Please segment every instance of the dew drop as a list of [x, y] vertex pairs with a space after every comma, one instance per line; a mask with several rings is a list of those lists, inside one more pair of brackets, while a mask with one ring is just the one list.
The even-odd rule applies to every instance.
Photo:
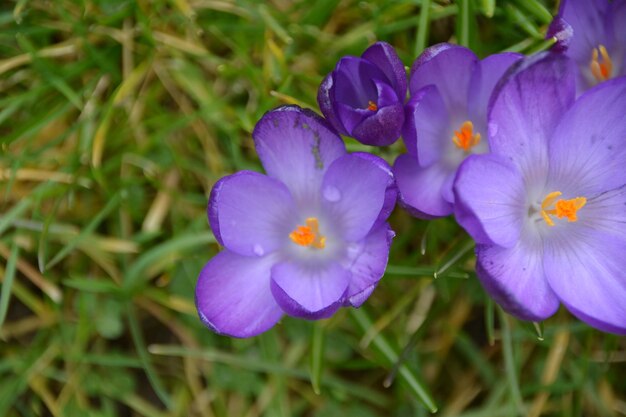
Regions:
[[489, 137], [494, 137], [497, 135], [499, 128], [497, 123], [493, 122], [490, 122], [488, 126], [488, 133]]
[[355, 258], [361, 251], [361, 247], [360, 245], [355, 243], [352, 243], [347, 246], [347, 253], [349, 258]]
[[266, 253], [265, 252], [263, 248], [260, 244], [255, 244], [253, 247], [253, 252], [258, 256], [262, 256]]
[[324, 188], [323, 192], [323, 196], [327, 201], [332, 202], [336, 202], [340, 200], [341, 196], [341, 192], [336, 187], [332, 186], [328, 186]]

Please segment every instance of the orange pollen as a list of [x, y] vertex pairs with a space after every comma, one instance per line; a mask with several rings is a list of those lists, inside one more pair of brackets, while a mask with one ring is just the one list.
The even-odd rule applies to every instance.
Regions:
[[314, 217], [306, 218], [306, 226], [298, 225], [289, 235], [290, 239], [295, 243], [301, 246], [317, 248], [318, 249], [324, 249], [326, 238], [319, 233], [319, 224], [318, 219]]
[[592, 54], [592, 58], [589, 65], [591, 72], [595, 79], [599, 82], [605, 81], [611, 78], [613, 68], [612, 61], [606, 49], [603, 45], [599, 45], [598, 47], [593, 49]]
[[368, 105], [367, 110], [374, 111], [374, 112], [378, 110], [378, 107], [376, 103], [370, 100], [369, 102], [368, 100]]
[[[563, 194], [557, 191], [550, 193], [546, 196], [541, 205], [541, 214], [543, 218], [549, 226], [555, 226], [554, 222], [550, 217], [551, 214], [559, 218], [567, 218], [568, 222], [577, 222], [577, 211], [583, 207], [587, 201], [585, 197], [577, 197], [569, 200], [561, 199], [556, 199]], [[550, 209], [553, 204], [554, 208]]]
[[452, 140], [456, 146], [466, 152], [469, 152], [470, 149], [480, 143], [481, 135], [478, 133], [474, 134], [473, 129], [473, 123], [470, 121], [465, 121], [461, 126], [460, 130], [455, 131]]

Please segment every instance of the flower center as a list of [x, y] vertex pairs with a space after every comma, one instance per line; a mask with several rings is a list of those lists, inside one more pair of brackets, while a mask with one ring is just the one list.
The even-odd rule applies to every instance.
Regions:
[[598, 47], [593, 49], [592, 54], [592, 58], [589, 65], [592, 74], [597, 81], [600, 82], [608, 80], [611, 76], [612, 71], [613, 67], [612, 61], [606, 49], [603, 45], [599, 45]]
[[557, 198], [563, 194], [558, 191], [554, 192], [550, 193], [546, 196], [541, 205], [541, 214], [546, 223], [550, 226], [555, 226], [554, 222], [550, 216], [553, 215], [559, 218], [567, 218], [568, 222], [577, 222], [577, 211], [583, 207], [587, 201], [585, 197], [578, 197], [567, 200]]
[[459, 148], [468, 153], [470, 149], [480, 143], [481, 135], [473, 132], [473, 123], [468, 120], [461, 125], [460, 130], [455, 131], [452, 140], [455, 145]]
[[310, 217], [305, 220], [306, 226], [298, 225], [289, 235], [290, 239], [295, 243], [301, 246], [311, 247], [318, 249], [324, 249], [326, 238], [319, 233], [319, 223], [317, 218], [313, 217]]
[[368, 100], [368, 105], [367, 110], [376, 112], [378, 109], [378, 107], [376, 103], [370, 100], [369, 102]]

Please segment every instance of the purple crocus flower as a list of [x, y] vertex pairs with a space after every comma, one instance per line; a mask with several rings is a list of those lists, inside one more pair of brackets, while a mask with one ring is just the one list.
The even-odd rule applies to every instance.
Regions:
[[607, 81], [589, 90], [575, 101], [575, 64], [563, 54], [547, 53], [523, 61], [510, 71], [494, 94], [489, 119], [490, 154], [469, 156], [461, 165], [455, 183], [455, 213], [458, 221], [477, 242], [477, 274], [486, 289], [505, 310], [521, 319], [537, 321], [552, 316], [561, 302], [578, 318], [603, 331], [626, 334], [626, 149], [623, 142], [626, 137], [626, 77]]
[[557, 40], [556, 51], [563, 51], [577, 63], [577, 89], [579, 93], [601, 82], [626, 74], [626, 0], [615, 0], [611, 2], [607, 0], [562, 0], [558, 14], [553, 21], [548, 31], [548, 37], [555, 36]]
[[201, 320], [217, 333], [239, 337], [253, 336], [269, 329], [285, 314], [308, 319], [328, 318], [341, 306], [360, 306], [369, 296], [384, 272], [393, 233], [386, 221], [395, 203], [396, 195], [390, 168], [381, 158], [364, 154], [347, 154], [342, 140], [324, 120], [311, 111], [294, 106], [285, 106], [266, 113], [257, 124], [253, 133], [256, 148], [267, 175], [249, 171], [242, 171], [220, 179], [212, 189], [208, 209], [209, 222], [218, 242], [226, 248], [205, 265], [200, 274], [196, 289], [196, 304]]
[[317, 99], [321, 110], [325, 117], [339, 133], [353, 137], [362, 143], [369, 145], [382, 146], [389, 145], [399, 138], [404, 120], [403, 104], [406, 96], [406, 73], [403, 65], [393, 47], [386, 42], [377, 42], [368, 48], [360, 58], [352, 56], [343, 57], [332, 72], [327, 75], [320, 85]]
[[423, 218], [434, 218], [452, 214], [454, 199], [452, 186], [458, 165], [469, 155], [489, 151], [486, 136], [487, 105], [494, 87], [503, 74], [521, 55], [510, 53], [495, 54], [480, 61], [470, 49], [450, 44], [439, 44], [426, 49], [412, 65], [409, 88], [411, 97], [405, 108], [405, 121], [403, 137], [408, 153], [398, 157], [393, 168], [399, 191], [400, 203], [414, 215]]

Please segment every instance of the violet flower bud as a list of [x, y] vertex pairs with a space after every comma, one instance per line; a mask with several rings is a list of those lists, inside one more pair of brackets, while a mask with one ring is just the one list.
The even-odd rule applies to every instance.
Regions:
[[353, 137], [363, 144], [378, 146], [390, 145], [400, 137], [404, 118], [403, 104], [405, 100], [407, 87], [406, 74], [404, 67], [393, 47], [385, 42], [377, 42], [368, 48], [360, 58], [352, 56], [343, 57], [332, 72], [327, 75], [320, 85], [317, 98], [321, 110], [325, 117], [339, 133]]

